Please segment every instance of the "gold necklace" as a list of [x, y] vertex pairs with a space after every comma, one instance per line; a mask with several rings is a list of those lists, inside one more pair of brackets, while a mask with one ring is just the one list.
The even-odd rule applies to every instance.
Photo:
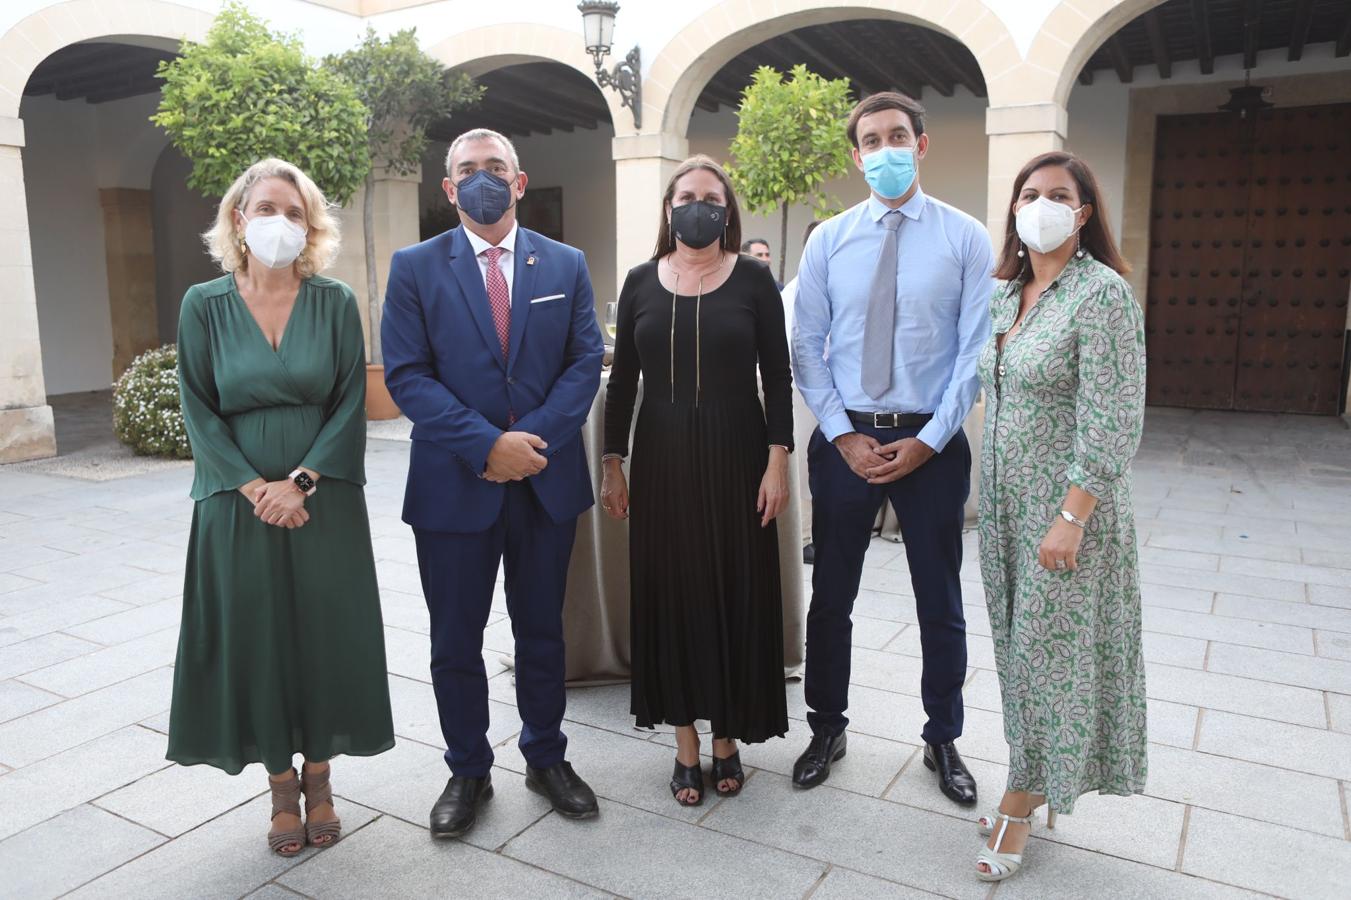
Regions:
[[[718, 273], [726, 261], [727, 255], [722, 253], [722, 258], [714, 269], [700, 274], [696, 299], [696, 389], [695, 406], [697, 409], [701, 398], [701, 307], [704, 279], [707, 275]], [[675, 277], [672, 293], [670, 340], [670, 389], [671, 403], [675, 404], [675, 338], [677, 297], [680, 278], [680, 273], [668, 257], [668, 264]]]

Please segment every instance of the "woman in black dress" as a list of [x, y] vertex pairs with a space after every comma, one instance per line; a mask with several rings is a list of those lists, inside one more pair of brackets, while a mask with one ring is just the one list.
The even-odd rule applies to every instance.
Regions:
[[[779, 562], [775, 521], [787, 502], [793, 434], [790, 366], [782, 303], [770, 271], [759, 261], [739, 255], [741, 222], [733, 187], [721, 167], [708, 157], [694, 157], [679, 167], [667, 187], [654, 258], [630, 271], [619, 297], [615, 356], [607, 393], [602, 507], [614, 518], [631, 518], [632, 711], [639, 726], [675, 725], [678, 748], [671, 792], [683, 806], [701, 804], [704, 793], [695, 720], [708, 719], [712, 728], [712, 780], [719, 795], [735, 795], [745, 781], [736, 742], [756, 743], [787, 732]], [[623, 469], [640, 373], [645, 389], [634, 438], [632, 510]], [[757, 385], [757, 360], [765, 400], [762, 406]]]

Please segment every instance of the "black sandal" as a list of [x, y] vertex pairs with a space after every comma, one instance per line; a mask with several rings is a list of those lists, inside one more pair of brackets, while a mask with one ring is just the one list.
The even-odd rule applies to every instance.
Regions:
[[[711, 773], [711, 779], [719, 796], [730, 797], [739, 794], [746, 780], [741, 764], [738, 751], [726, 758], [713, 757]], [[737, 787], [731, 790], [722, 790], [721, 783], [726, 780], [736, 781]]]
[[[704, 797], [704, 787], [702, 771], [698, 763], [692, 766], [685, 766], [676, 759], [673, 776], [670, 785], [672, 794], [680, 805], [690, 807], [696, 807], [702, 804]], [[697, 799], [691, 801], [682, 799], [678, 796], [682, 790], [691, 790], [697, 792]]]

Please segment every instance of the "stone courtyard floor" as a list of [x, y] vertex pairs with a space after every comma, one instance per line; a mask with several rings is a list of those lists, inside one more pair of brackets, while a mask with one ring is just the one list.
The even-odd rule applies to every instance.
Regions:
[[[743, 795], [687, 811], [674, 805], [666, 786], [673, 754], [669, 735], [634, 731], [624, 685], [569, 691], [570, 758], [602, 797], [598, 820], [565, 822], [524, 787], [510, 671], [491, 668], [495, 797], [465, 841], [432, 842], [425, 820], [446, 776], [429, 672], [427, 626], [410, 533], [398, 518], [408, 444], [384, 439], [370, 442], [368, 499], [381, 581], [397, 746], [383, 757], [337, 760], [333, 777], [346, 836], [336, 847], [284, 860], [265, 850], [269, 806], [259, 766], [234, 779], [204, 767], [182, 769], [163, 760], [188, 524], [190, 467], [169, 464], [119, 477], [84, 472], [68, 461], [0, 467], [0, 897], [411, 897], [527, 897], [1012, 898], [1277, 896], [1351, 897], [1351, 433], [1342, 420], [1151, 410], [1136, 471], [1151, 739], [1148, 795], [1129, 799], [1087, 796], [1053, 833], [1038, 829], [1022, 874], [995, 888], [976, 881], [974, 815], [947, 802], [920, 760], [919, 641], [903, 546], [875, 540], [856, 609], [850, 752], [823, 787], [795, 793], [787, 776], [807, 737], [801, 683], [789, 683], [789, 738], [743, 750], [750, 775]], [[973, 534], [968, 534], [964, 580], [971, 660], [963, 751], [989, 803], [1001, 794], [1007, 757]], [[500, 601], [484, 639], [491, 659], [513, 650]]]

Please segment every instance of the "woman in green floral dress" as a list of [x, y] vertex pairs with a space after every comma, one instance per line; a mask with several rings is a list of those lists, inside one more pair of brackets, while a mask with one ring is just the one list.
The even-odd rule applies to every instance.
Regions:
[[991, 838], [977, 860], [978, 878], [999, 881], [1019, 870], [1034, 808], [1047, 804], [1049, 826], [1085, 792], [1130, 795], [1143, 790], [1146, 774], [1146, 708], [1141, 636], [1141, 604], [1129, 468], [1141, 437], [1145, 396], [1145, 348], [1142, 313], [1122, 273], [1128, 271], [1108, 228], [1096, 180], [1082, 159], [1055, 151], [1032, 159], [1016, 178], [997, 286], [992, 301], [992, 335], [979, 364], [986, 400], [980, 500], [980, 558], [1001, 690], [1010, 764], [1007, 791], [996, 814], [981, 818], [981, 830]]

